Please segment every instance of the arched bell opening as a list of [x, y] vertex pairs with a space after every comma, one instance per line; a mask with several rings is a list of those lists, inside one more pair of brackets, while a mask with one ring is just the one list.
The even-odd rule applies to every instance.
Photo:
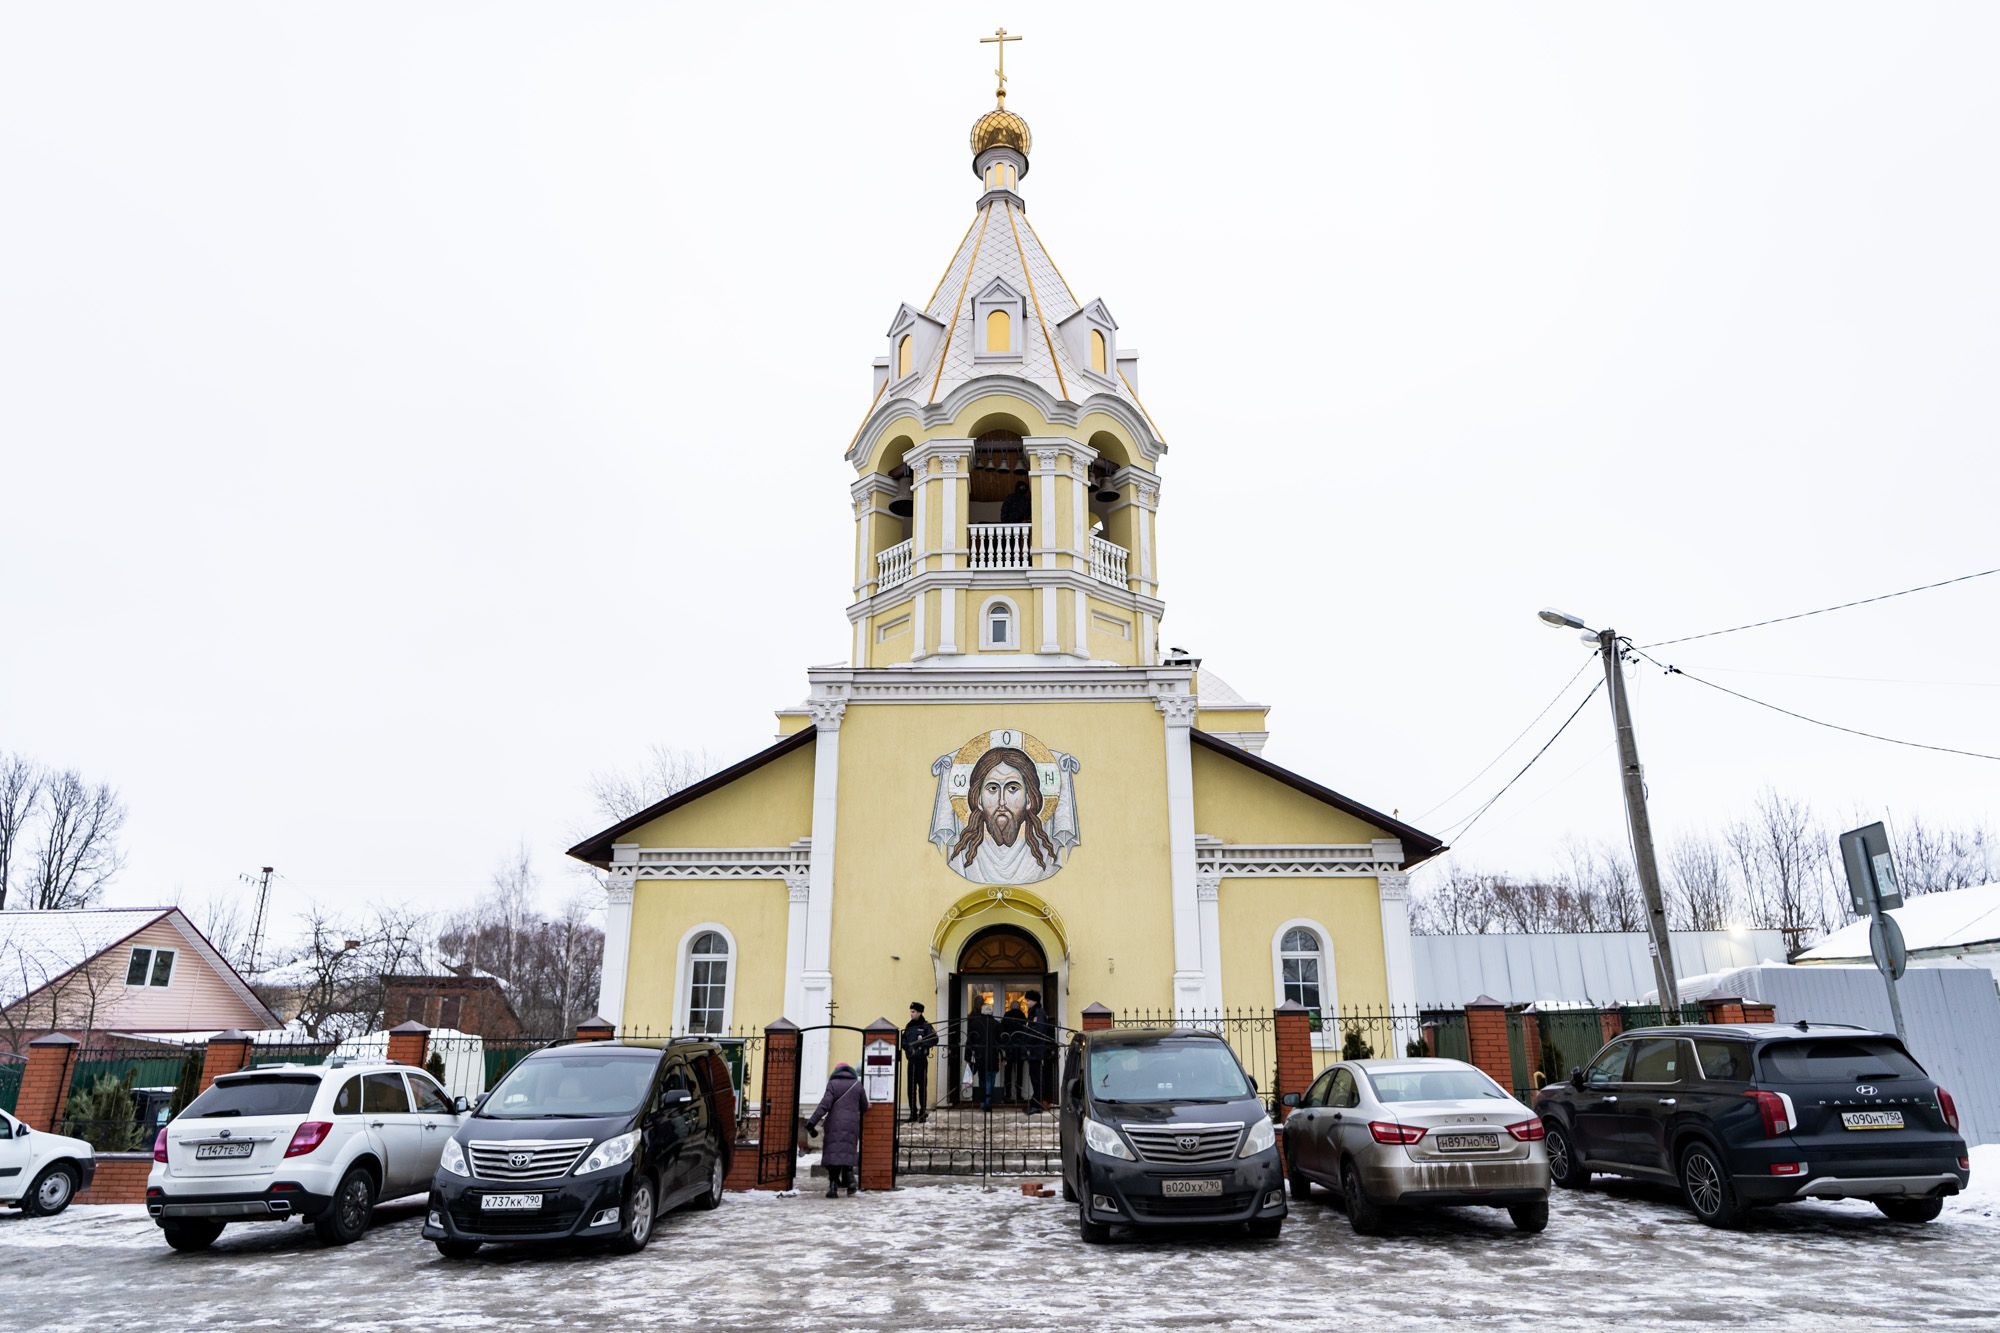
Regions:
[[969, 477], [967, 544], [970, 568], [1027, 568], [1033, 543], [1034, 498], [1028, 457], [1020, 433], [1005, 428], [988, 430], [975, 438]]

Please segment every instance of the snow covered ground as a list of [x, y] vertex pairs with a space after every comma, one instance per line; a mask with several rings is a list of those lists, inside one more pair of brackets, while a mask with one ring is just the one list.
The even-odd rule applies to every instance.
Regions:
[[914, 1183], [893, 1193], [830, 1201], [810, 1190], [796, 1197], [732, 1194], [719, 1212], [668, 1218], [647, 1252], [622, 1258], [594, 1249], [490, 1249], [471, 1262], [447, 1263], [418, 1235], [418, 1208], [408, 1203], [378, 1210], [376, 1229], [348, 1249], [323, 1249], [296, 1223], [234, 1226], [209, 1254], [174, 1255], [139, 1207], [74, 1207], [55, 1220], [0, 1214], [0, 1264], [9, 1326], [55, 1330], [270, 1328], [296, 1329], [643, 1328], [1147, 1329], [1181, 1327], [1459, 1327], [1564, 1330], [1687, 1327], [1874, 1330], [1925, 1324], [2000, 1327], [2000, 1145], [1975, 1149], [1973, 1187], [1930, 1226], [1895, 1226], [1864, 1203], [1811, 1203], [1758, 1213], [1742, 1232], [1704, 1229], [1664, 1190], [1616, 1183], [1558, 1196], [1547, 1233], [1523, 1238], [1499, 1211], [1463, 1210], [1414, 1218], [1395, 1236], [1362, 1240], [1323, 1197], [1296, 1206], [1279, 1242], [1212, 1233], [1083, 1247], [1068, 1205], [962, 1183]]

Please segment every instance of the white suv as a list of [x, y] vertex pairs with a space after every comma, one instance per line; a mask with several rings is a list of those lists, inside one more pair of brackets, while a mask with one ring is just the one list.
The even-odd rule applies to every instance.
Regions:
[[463, 1099], [453, 1099], [425, 1072], [397, 1064], [336, 1062], [324, 1067], [281, 1065], [222, 1075], [158, 1134], [147, 1191], [147, 1208], [175, 1250], [199, 1250], [211, 1245], [229, 1221], [308, 1220], [324, 1243], [349, 1244], [365, 1231], [374, 1203], [428, 1190], [443, 1150], [467, 1109]]
[[5, 1111], [0, 1111], [0, 1204], [13, 1204], [30, 1216], [48, 1216], [63, 1212], [78, 1192], [90, 1185], [96, 1164], [92, 1145], [82, 1140], [33, 1130]]

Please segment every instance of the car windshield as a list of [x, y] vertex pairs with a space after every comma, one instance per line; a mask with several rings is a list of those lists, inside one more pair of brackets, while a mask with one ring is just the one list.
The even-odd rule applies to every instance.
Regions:
[[1904, 1077], [1923, 1077], [1923, 1070], [1898, 1044], [1885, 1038], [1829, 1038], [1783, 1041], [1765, 1047], [1758, 1056], [1765, 1077], [1776, 1080], [1815, 1082]]
[[1416, 1069], [1392, 1072], [1367, 1071], [1367, 1075], [1381, 1103], [1395, 1103], [1505, 1099], [1508, 1095], [1483, 1074], [1471, 1069]]
[[1129, 1103], [1233, 1100], [1252, 1094], [1248, 1082], [1230, 1049], [1221, 1041], [1190, 1039], [1094, 1050], [1089, 1055], [1089, 1073], [1093, 1094], [1100, 1101]]
[[659, 1061], [629, 1054], [607, 1054], [572, 1048], [556, 1053], [537, 1054], [519, 1062], [489, 1095], [479, 1113], [482, 1117], [520, 1119], [601, 1117], [635, 1113], [645, 1097]]
[[188, 1104], [181, 1116], [187, 1118], [300, 1115], [310, 1110], [321, 1081], [316, 1075], [277, 1075], [273, 1074], [218, 1081]]

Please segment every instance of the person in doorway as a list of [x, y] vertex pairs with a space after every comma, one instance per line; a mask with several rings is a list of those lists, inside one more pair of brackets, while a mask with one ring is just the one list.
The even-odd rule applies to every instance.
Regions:
[[1018, 1001], [1011, 1005], [999, 1022], [1000, 1053], [1002, 1062], [1002, 1073], [1000, 1083], [1000, 1101], [1013, 1102], [1025, 1098], [1026, 1066], [1028, 1054], [1024, 1041], [1027, 1024], [1026, 1012]]
[[1031, 1080], [1030, 1099], [1026, 1114], [1037, 1114], [1047, 1109], [1050, 1079], [1056, 1042], [1054, 1024], [1042, 1002], [1040, 990], [1030, 989], [1025, 994], [1027, 1005], [1027, 1022], [1024, 1041], [1029, 1060], [1029, 1071]]
[[911, 1123], [922, 1123], [928, 1117], [928, 1084], [931, 1053], [939, 1044], [935, 1028], [926, 1020], [924, 1003], [912, 1002], [909, 1007], [909, 1022], [901, 1033], [900, 1042], [907, 1072], [906, 1083]]
[[1007, 524], [1024, 524], [1032, 521], [1032, 500], [1030, 487], [1026, 481], [1019, 481], [1009, 495], [1002, 500], [1000, 522]]
[[833, 1070], [821, 1099], [807, 1123], [808, 1136], [817, 1135], [823, 1121], [826, 1127], [826, 1140], [821, 1159], [829, 1177], [828, 1198], [836, 1197], [843, 1186], [851, 1197], [856, 1189], [855, 1171], [858, 1164], [865, 1099], [861, 1082], [851, 1065], [842, 1062]]
[[1000, 1057], [999, 1026], [997, 1021], [987, 1010], [987, 1002], [982, 998], [974, 1001], [973, 1013], [966, 1019], [964, 1031], [966, 1060], [974, 1075], [979, 1094], [979, 1102], [981, 1110], [990, 1111], [992, 1107], [995, 1077]]

